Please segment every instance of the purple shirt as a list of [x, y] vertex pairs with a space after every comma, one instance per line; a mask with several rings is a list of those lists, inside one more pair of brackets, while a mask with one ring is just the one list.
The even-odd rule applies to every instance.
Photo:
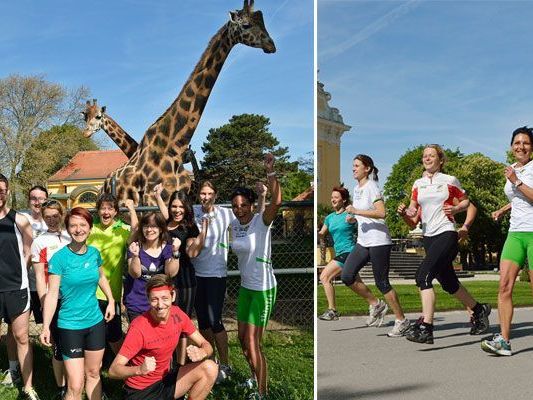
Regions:
[[[150, 309], [145, 289], [147, 281], [154, 275], [164, 273], [165, 262], [172, 257], [172, 246], [169, 244], [165, 244], [161, 252], [157, 257], [150, 256], [144, 249], [140, 249], [139, 255], [141, 266], [141, 277], [135, 279], [128, 274], [124, 286], [124, 304], [128, 310], [139, 312], [144, 312]], [[128, 249], [127, 256], [129, 260], [132, 256], [132, 253]]]

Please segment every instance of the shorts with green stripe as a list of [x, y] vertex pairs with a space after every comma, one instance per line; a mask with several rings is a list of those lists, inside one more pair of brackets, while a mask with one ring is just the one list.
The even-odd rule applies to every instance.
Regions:
[[275, 303], [277, 291], [277, 286], [268, 290], [262, 291], [251, 290], [241, 286], [239, 290], [237, 313], [238, 322], [248, 323], [255, 326], [265, 327], [267, 324], [273, 309]]
[[527, 257], [529, 264], [529, 269], [533, 271], [533, 232], [509, 232], [502, 251], [501, 259], [511, 261], [522, 267], [524, 264]]

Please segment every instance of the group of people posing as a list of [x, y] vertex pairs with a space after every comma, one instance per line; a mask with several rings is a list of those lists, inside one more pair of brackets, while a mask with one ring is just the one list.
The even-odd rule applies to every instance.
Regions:
[[[90, 400], [104, 399], [100, 371], [106, 345], [116, 354], [108, 372], [111, 378], [124, 380], [124, 391], [126, 399], [176, 399], [188, 394], [189, 399], [199, 400], [206, 398], [216, 380], [226, 378], [231, 372], [228, 356], [228, 337], [221, 319], [226, 292], [227, 260], [229, 245], [237, 256], [241, 279], [237, 306], [238, 336], [245, 357], [251, 369], [251, 378], [243, 383], [252, 389], [251, 398], [263, 398], [267, 392], [267, 362], [261, 347], [262, 337], [275, 303], [277, 285], [271, 262], [271, 226], [281, 204], [281, 189], [274, 170], [274, 156], [267, 154], [264, 163], [272, 201], [265, 206], [267, 187], [259, 183], [258, 213], [253, 212], [257, 196], [252, 189], [237, 188], [231, 196], [231, 210], [215, 205], [217, 190], [209, 180], [200, 184], [199, 205], [192, 206], [183, 192], [173, 192], [167, 204], [162, 198], [163, 186], [157, 185], [153, 192], [161, 212], [146, 212], [138, 219], [132, 200], [125, 202], [131, 216], [131, 226], [118, 219], [119, 204], [112, 194], [102, 194], [97, 201], [97, 220], [85, 208], [77, 207], [66, 212], [57, 200], [49, 199], [45, 188], [37, 185], [29, 190], [30, 214], [24, 215], [8, 208], [9, 181], [0, 174], [0, 320], [8, 324], [8, 346], [9, 368], [2, 378], [5, 385], [20, 384], [24, 398], [39, 399], [32, 383], [33, 357], [28, 337], [30, 311], [34, 313], [35, 323], [42, 323], [41, 343], [53, 347], [53, 369], [60, 399], [81, 399], [84, 390]], [[122, 306], [126, 311], [129, 327], [125, 338], [122, 329]], [[198, 331], [191, 319], [194, 309], [198, 324]]]
[[[343, 187], [333, 187], [331, 201], [334, 211], [326, 217], [318, 236], [324, 236], [329, 232], [333, 238], [335, 256], [322, 271], [320, 277], [327, 298], [328, 309], [318, 318], [329, 321], [338, 319], [339, 315], [336, 309], [333, 279], [340, 275], [343, 283], [368, 302], [369, 306], [368, 326], [381, 326], [390, 305], [396, 319], [393, 328], [387, 333], [389, 337], [404, 337], [413, 342], [432, 344], [434, 340], [433, 320], [435, 309], [435, 294], [432, 283], [436, 278], [443, 290], [457, 298], [465, 307], [471, 316], [470, 334], [475, 335], [488, 332], [491, 305], [477, 302], [459, 281], [452, 265], [459, 251], [458, 239], [466, 236], [478, 210], [469, 200], [456, 177], [444, 173], [445, 153], [439, 145], [429, 145], [424, 148], [422, 158], [423, 172], [421, 177], [413, 183], [409, 205], [401, 203], [396, 211], [410, 227], [414, 228], [421, 223], [425, 256], [416, 273], [415, 280], [420, 293], [423, 314], [414, 324], [406, 318], [397, 295], [389, 281], [390, 258], [392, 243], [388, 228], [385, 223], [385, 203], [377, 183], [377, 169], [369, 156], [360, 154], [353, 159], [353, 175], [356, 181], [352, 203], [348, 190]], [[513, 311], [512, 290], [521, 267], [529, 259], [530, 276], [533, 276], [533, 168], [532, 155], [533, 129], [522, 127], [512, 132], [511, 151], [517, 162], [505, 168], [506, 183], [504, 190], [509, 200], [508, 204], [493, 213], [492, 217], [497, 220], [506, 212], [511, 210], [509, 231], [501, 254], [498, 305], [501, 332], [481, 342], [481, 348], [490, 353], [500, 355], [511, 355], [510, 334]], [[377, 299], [361, 279], [358, 272], [371, 261], [375, 284], [386, 300]], [[456, 231], [454, 215], [466, 211], [465, 223]]]

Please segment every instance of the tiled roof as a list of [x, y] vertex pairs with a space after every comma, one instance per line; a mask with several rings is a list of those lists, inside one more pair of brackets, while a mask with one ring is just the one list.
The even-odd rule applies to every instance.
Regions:
[[48, 179], [51, 181], [68, 181], [84, 179], [101, 179], [105, 178], [112, 172], [126, 163], [128, 159], [126, 155], [120, 150], [103, 150], [99, 151], [80, 151], [70, 160], [68, 164], [63, 167]]
[[298, 201], [313, 200], [314, 198], [314, 188], [315, 187], [311, 186], [294, 198], [293, 197], [292, 201]]

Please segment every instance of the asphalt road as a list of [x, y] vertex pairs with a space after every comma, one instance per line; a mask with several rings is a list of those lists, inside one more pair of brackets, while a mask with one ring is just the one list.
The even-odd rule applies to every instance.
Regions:
[[[483, 352], [480, 347], [480, 340], [490, 335], [470, 336], [466, 312], [437, 312], [435, 322], [435, 343], [431, 345], [412, 343], [403, 338], [390, 338], [385, 335], [392, 328], [393, 316], [388, 315], [384, 325], [378, 328], [364, 326], [365, 317], [348, 317], [335, 321], [317, 321], [318, 400], [381, 399], [411, 400], [460, 399], [476, 400], [481, 399], [516, 400], [533, 398], [533, 308], [515, 309], [511, 344], [513, 352], [512, 357], [499, 357]], [[497, 309], [490, 314], [491, 332], [499, 332]], [[408, 314], [409, 319], [416, 319], [419, 314]]]

